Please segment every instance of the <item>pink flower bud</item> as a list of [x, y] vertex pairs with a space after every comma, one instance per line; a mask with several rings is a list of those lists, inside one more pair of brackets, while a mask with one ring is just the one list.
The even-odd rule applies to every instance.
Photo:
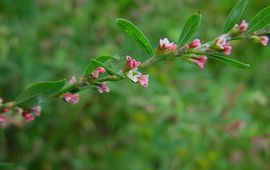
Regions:
[[141, 75], [138, 79], [138, 83], [142, 86], [144, 87], [148, 87], [148, 83], [149, 75]]
[[96, 79], [97, 77], [98, 79], [99, 75], [105, 73], [106, 71], [103, 67], [99, 67], [95, 69], [92, 73], [92, 77]]
[[263, 46], [267, 46], [267, 45], [269, 41], [269, 40], [268, 36], [260, 36], [260, 42]]
[[228, 44], [227, 43], [224, 47], [224, 51], [223, 51], [225, 55], [229, 56], [231, 53], [232, 47]]
[[97, 87], [97, 88], [100, 94], [101, 93], [105, 93], [103, 92], [109, 93], [110, 92], [110, 88], [108, 87], [107, 86], [105, 82], [103, 82], [98, 86]]
[[188, 46], [188, 48], [196, 48], [200, 46], [201, 46], [200, 40], [198, 39], [196, 39], [192, 41]]
[[166, 49], [171, 52], [171, 51], [175, 51], [177, 47], [177, 45], [173, 43], [170, 43], [170, 46]]
[[23, 112], [23, 116], [26, 122], [30, 122], [34, 120], [34, 115], [29, 112]]
[[6, 117], [4, 115], [0, 115], [0, 124], [4, 123], [6, 121]]
[[102, 67], [98, 67], [96, 70], [101, 74], [105, 73], [107, 71]]
[[129, 68], [129, 70], [132, 69], [137, 68], [141, 63], [138, 61], [137, 61], [131, 57], [130, 56], [126, 56], [127, 64]]
[[67, 93], [69, 94], [64, 94], [64, 99], [65, 101], [73, 104], [77, 104], [79, 101], [79, 94], [75, 94]]
[[70, 86], [71, 85], [75, 84], [75, 83], [77, 80], [75, 76], [74, 77], [73, 75], [69, 81]]
[[40, 116], [42, 108], [41, 110], [41, 106], [36, 106], [32, 108], [31, 111], [33, 113], [37, 116]]
[[203, 69], [206, 61], [207, 61], [207, 57], [205, 56], [201, 56], [198, 58], [191, 58], [190, 61], [195, 63], [202, 69]]
[[242, 22], [242, 24], [241, 22], [239, 29], [240, 27], [241, 32], [245, 32], [247, 29], [249, 25], [244, 19]]
[[3, 108], [2, 111], [2, 113], [6, 113], [10, 111], [11, 110], [7, 108]]

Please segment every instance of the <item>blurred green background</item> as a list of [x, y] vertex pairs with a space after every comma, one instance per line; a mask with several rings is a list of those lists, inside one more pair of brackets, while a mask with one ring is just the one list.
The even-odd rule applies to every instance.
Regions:
[[[108, 84], [112, 91], [108, 94], [99, 95], [95, 89], [82, 92], [79, 105], [70, 105], [60, 101], [54, 101], [43, 105], [43, 114], [34, 121], [21, 128], [13, 126], [0, 130], [0, 162], [13, 163], [12, 170], [135, 170], [180, 170], [209, 169], [218, 170], [233, 169], [255, 170], [253, 169], [270, 170], [270, 93], [269, 88], [270, 48], [261, 46], [252, 42], [233, 42], [233, 58], [251, 64], [252, 68], [245, 70], [239, 69], [209, 60], [204, 70], [200, 70], [194, 65], [178, 60], [171, 62], [163, 62], [148, 68], [143, 72], [151, 74], [149, 88], [143, 88], [128, 81], [122, 81]], [[0, 96], [7, 100], [12, 100], [30, 83], [48, 80], [57, 80], [81, 74], [92, 56], [117, 53], [124, 57], [130, 55], [143, 61], [147, 56], [135, 43], [118, 29], [114, 18], [123, 17], [135, 22], [149, 38], [153, 46], [156, 46], [160, 38], [168, 37], [172, 41], [177, 41], [179, 33], [188, 16], [200, 10], [203, 18], [198, 37], [205, 42], [221, 34], [226, 17], [236, 0], [114, 0], [0, 0]], [[269, 0], [251, 0], [243, 18], [250, 20], [258, 11], [269, 4]], [[8, 167], [0, 166], [1, 170]]]

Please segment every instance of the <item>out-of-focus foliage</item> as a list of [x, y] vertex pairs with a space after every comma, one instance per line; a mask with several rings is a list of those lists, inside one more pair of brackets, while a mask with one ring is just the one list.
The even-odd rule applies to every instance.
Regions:
[[[233, 43], [233, 55], [239, 60], [253, 65], [250, 69], [242, 70], [209, 60], [204, 71], [182, 60], [161, 63], [147, 69], [144, 73], [150, 73], [150, 85], [147, 89], [126, 81], [109, 83], [112, 93], [99, 95], [95, 89], [86, 91], [81, 94], [81, 102], [77, 105], [70, 105], [60, 101], [54, 101], [43, 105], [43, 115], [30, 124], [20, 128], [14, 126], [0, 131], [0, 161], [5, 163], [0, 166], [16, 170], [49, 170], [53, 169], [78, 170], [137, 170], [220, 169], [270, 169], [270, 123], [269, 103], [270, 95], [269, 87], [270, 47], [265, 48], [248, 41]], [[198, 10], [202, 15], [202, 21], [198, 36], [205, 42], [222, 33], [224, 23], [230, 10], [236, 1], [230, 0], [120, 0], [114, 1], [94, 0], [0, 0], [0, 96], [7, 100], [12, 100], [30, 83], [71, 77], [75, 73], [82, 73], [91, 58], [100, 55], [119, 53], [123, 57], [128, 54], [144, 61], [148, 56], [119, 30], [115, 24], [115, 18], [122, 17], [127, 18], [138, 25], [150, 39], [151, 44], [156, 46], [160, 38], [167, 37], [176, 43], [180, 31], [189, 16]], [[261, 9], [269, 4], [269, 0], [251, 0], [243, 17], [248, 21]], [[241, 129], [235, 129], [240, 121]]]

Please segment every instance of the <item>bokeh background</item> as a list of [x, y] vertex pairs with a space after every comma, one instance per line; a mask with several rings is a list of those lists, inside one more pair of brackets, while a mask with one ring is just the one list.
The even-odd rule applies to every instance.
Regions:
[[[59, 101], [53, 101], [43, 105], [43, 114], [33, 122], [21, 127], [11, 126], [0, 130], [0, 162], [12, 163], [11, 170], [126, 170], [178, 170], [211, 169], [215, 170], [238, 169], [252, 170], [256, 169], [270, 170], [270, 152], [270, 93], [269, 88], [270, 48], [247, 41], [233, 43], [233, 58], [251, 64], [252, 68], [245, 70], [239, 69], [209, 60], [204, 71], [182, 60], [175, 60], [171, 62], [163, 62], [148, 68], [143, 72], [151, 74], [149, 88], [143, 88], [128, 81], [109, 83], [112, 93], [99, 95], [94, 88], [81, 93], [81, 102], [75, 106]], [[135, 43], [117, 28], [114, 18], [123, 17], [135, 22], [149, 38], [153, 46], [156, 46], [160, 38], [168, 37], [171, 41], [177, 41], [180, 31], [188, 16], [197, 11], [202, 12], [202, 24], [196, 37], [205, 42], [221, 34], [226, 17], [236, 0], [114, 0], [0, 0], [0, 96], [7, 100], [12, 100], [30, 83], [48, 80], [58, 80], [82, 73], [90, 59], [100, 55], [117, 53], [124, 58], [126, 54], [142, 60], [148, 57]], [[251, 0], [243, 17], [248, 20], [261, 9], [270, 4], [268, 0]], [[8, 167], [0, 166], [1, 170]]]

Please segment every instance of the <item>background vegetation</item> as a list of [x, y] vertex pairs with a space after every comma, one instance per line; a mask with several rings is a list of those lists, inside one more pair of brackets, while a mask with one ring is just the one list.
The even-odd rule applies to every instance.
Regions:
[[[234, 42], [233, 57], [252, 65], [250, 69], [242, 70], [210, 60], [203, 71], [194, 65], [178, 60], [158, 64], [144, 71], [150, 73], [150, 83], [148, 88], [143, 88], [128, 81], [109, 83], [112, 93], [99, 95], [96, 89], [86, 91], [81, 94], [81, 102], [77, 105], [70, 105], [60, 101], [54, 101], [43, 105], [43, 115], [21, 128], [13, 126], [0, 130], [0, 161], [11, 163], [14, 170], [49, 170], [54, 169], [73, 170], [144, 170], [237, 169], [270, 169], [270, 126], [269, 122], [270, 94], [269, 87], [270, 47], [265, 48], [252, 42]], [[151, 43], [156, 46], [160, 38], [168, 37], [171, 41], [177, 41], [181, 27], [192, 13], [200, 11], [203, 18], [198, 37], [205, 42], [221, 34], [226, 17], [236, 1], [230, 0], [120, 0], [114, 1], [96, 0], [0, 0], [0, 96], [7, 100], [12, 100], [30, 83], [47, 80], [58, 80], [64, 77], [68, 78], [83, 71], [91, 57], [106, 54], [118, 53], [123, 57], [128, 54], [138, 59], [144, 59], [145, 54], [116, 27], [114, 18], [123, 17], [135, 22], [150, 39]], [[245, 14], [245, 19], [249, 19], [261, 9], [269, 4], [269, 0], [251, 0]], [[236, 126], [238, 121], [241, 125], [240, 129]]]

